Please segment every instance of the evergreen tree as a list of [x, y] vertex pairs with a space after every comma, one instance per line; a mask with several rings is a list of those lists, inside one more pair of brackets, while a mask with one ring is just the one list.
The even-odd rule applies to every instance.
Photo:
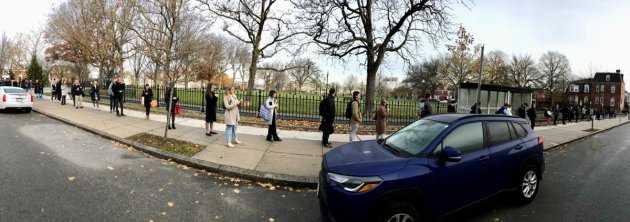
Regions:
[[34, 81], [32, 82], [38, 81], [43, 84], [47, 84], [48, 80], [44, 75], [43, 69], [41, 65], [39, 63], [35, 55], [33, 55], [31, 61], [31, 62], [27, 71], [28, 77], [28, 79]]

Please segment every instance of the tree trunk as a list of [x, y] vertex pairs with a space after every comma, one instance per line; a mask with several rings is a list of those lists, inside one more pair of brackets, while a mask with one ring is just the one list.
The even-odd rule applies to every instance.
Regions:
[[246, 99], [245, 97], [246, 104], [250, 104], [253, 93], [253, 89], [255, 85], [255, 84], [257, 69], [258, 58], [260, 54], [259, 50], [257, 45], [255, 45], [253, 51], [252, 49], [252, 54], [250, 67], [249, 70], [250, 72], [248, 84], [247, 94]]
[[378, 69], [378, 65], [373, 63], [373, 62], [368, 61], [367, 72], [367, 82], [365, 96], [365, 108], [364, 112], [366, 116], [370, 116], [373, 112], [373, 102], [375, 98], [375, 83], [376, 76]]

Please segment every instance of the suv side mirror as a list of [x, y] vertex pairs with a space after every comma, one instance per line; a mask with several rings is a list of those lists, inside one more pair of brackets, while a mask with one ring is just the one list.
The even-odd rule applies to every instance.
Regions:
[[444, 162], [459, 162], [461, 159], [461, 152], [453, 147], [448, 146], [444, 148], [443, 148], [441, 152], [440, 159], [441, 160]]
[[378, 139], [377, 142], [379, 144], [384, 144], [382, 143], [386, 140], [384, 139]]

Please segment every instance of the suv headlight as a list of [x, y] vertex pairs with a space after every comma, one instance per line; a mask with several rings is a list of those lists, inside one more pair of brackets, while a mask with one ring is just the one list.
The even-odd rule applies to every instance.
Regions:
[[346, 191], [363, 193], [373, 189], [383, 182], [381, 178], [376, 176], [368, 177], [357, 177], [341, 175], [333, 173], [328, 173], [327, 175], [328, 179], [336, 182], [342, 186]]

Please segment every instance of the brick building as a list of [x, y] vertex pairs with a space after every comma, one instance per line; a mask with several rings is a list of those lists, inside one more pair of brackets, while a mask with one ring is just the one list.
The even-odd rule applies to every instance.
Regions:
[[566, 103], [575, 106], [585, 106], [618, 112], [624, 111], [624, 101], [626, 101], [625, 86], [622, 73], [618, 69], [615, 73], [607, 72], [597, 72], [593, 78], [583, 79], [571, 82], [565, 92], [565, 99]]

